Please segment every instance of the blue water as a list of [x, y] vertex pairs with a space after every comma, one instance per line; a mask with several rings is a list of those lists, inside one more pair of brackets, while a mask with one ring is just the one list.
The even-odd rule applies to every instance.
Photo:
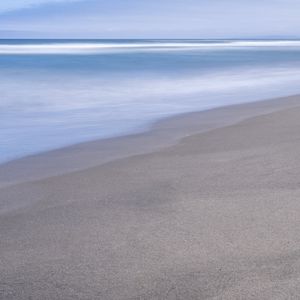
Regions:
[[0, 163], [28, 155], [80, 142], [126, 134], [144, 129], [155, 120], [180, 113], [200, 110], [237, 103], [253, 101], [270, 97], [300, 93], [300, 41], [260, 41], [168, 40], [0, 40]]

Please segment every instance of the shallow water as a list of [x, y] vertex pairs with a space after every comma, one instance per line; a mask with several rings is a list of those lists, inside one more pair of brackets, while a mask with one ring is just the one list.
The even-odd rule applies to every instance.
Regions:
[[158, 119], [180, 113], [200, 110], [237, 103], [253, 101], [264, 98], [282, 96], [300, 93], [300, 41], [185, 41], [111, 40], [100, 41], [92, 40], [1, 40], [0, 48], [0, 162], [84, 141], [121, 135], [145, 129], [152, 122]]

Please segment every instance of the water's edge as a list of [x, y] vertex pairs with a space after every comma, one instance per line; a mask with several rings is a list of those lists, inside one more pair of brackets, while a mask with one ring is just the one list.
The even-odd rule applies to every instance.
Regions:
[[185, 113], [165, 118], [155, 122], [146, 130], [142, 132], [111, 138], [81, 143], [74, 145], [29, 156], [8, 162], [0, 165], [0, 188], [18, 183], [31, 181], [77, 171], [97, 166], [120, 159], [124, 158], [153, 152], [159, 149], [170, 146], [178, 142], [183, 138], [191, 135], [198, 134], [219, 128], [236, 124], [246, 119], [298, 106], [300, 106], [300, 96], [295, 95], [286, 97], [271, 99], [266, 99], [258, 101], [221, 107], [203, 111]]

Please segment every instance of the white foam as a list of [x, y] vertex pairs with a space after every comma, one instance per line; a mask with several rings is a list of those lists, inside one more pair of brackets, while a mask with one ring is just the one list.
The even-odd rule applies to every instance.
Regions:
[[112, 52], [153, 51], [176, 50], [211, 49], [229, 49], [249, 47], [251, 48], [264, 47], [270, 48], [271, 47], [300, 47], [300, 41], [296, 40], [281, 40], [273, 41], [269, 40], [261, 41], [230, 41], [208, 42], [199, 41], [187, 42], [144, 42], [136, 43], [138, 42], [126, 43], [106, 43], [102, 42], [86, 43], [82, 42], [74, 43], [59, 43], [37, 44], [0, 44], [0, 54], [12, 54], [14, 55], [21, 54], [92, 54]]

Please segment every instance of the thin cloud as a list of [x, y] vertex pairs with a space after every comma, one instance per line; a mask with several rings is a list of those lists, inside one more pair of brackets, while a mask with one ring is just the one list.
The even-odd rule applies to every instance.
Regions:
[[150, 1], [134, 0], [90, 0], [71, 2], [62, 1], [54, 3], [53, 1], [41, 5], [8, 13], [2, 14], [0, 18], [0, 26], [3, 30], [22, 31], [34, 31], [38, 29], [40, 33], [35, 37], [75, 37], [116, 38], [183, 38], [203, 38], [244, 37], [294, 37], [300, 35], [300, 20], [298, 14], [300, 10], [300, 2], [293, 0], [221, 0], [154, 0]]
[[44, 4], [49, 4], [63, 2], [73, 2], [77, 0], [4, 0], [0, 2], [0, 13], [7, 12], [9, 12], [22, 9], [27, 8], [37, 7]]

